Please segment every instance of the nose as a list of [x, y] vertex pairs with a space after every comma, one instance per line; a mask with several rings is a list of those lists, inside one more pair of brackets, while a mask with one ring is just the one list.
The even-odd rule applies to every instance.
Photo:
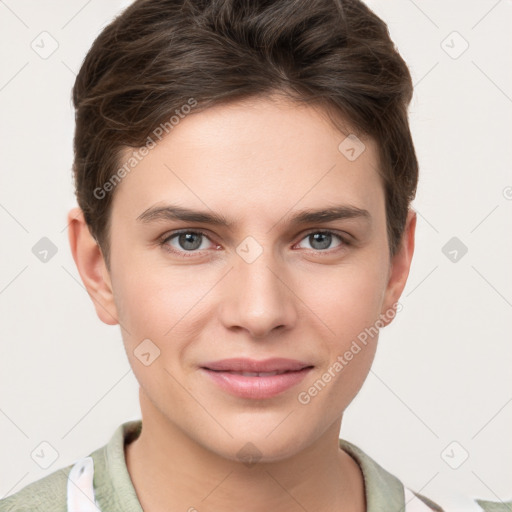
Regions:
[[240, 257], [235, 259], [234, 266], [225, 278], [223, 300], [220, 306], [220, 318], [225, 327], [231, 330], [244, 330], [253, 338], [264, 338], [270, 336], [274, 331], [291, 329], [298, 319], [296, 299], [290, 284], [290, 278], [284, 267], [277, 259], [273, 258], [270, 251], [264, 251], [255, 261], [249, 262]]

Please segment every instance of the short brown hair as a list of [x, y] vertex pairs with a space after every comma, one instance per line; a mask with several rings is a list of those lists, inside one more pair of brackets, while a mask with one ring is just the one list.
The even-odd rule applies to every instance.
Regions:
[[370, 136], [376, 141], [379, 151], [379, 171], [384, 187], [386, 203], [386, 217], [390, 254], [394, 255], [401, 241], [410, 204], [415, 195], [418, 177], [418, 164], [409, 127], [407, 109], [414, 92], [409, 69], [390, 38], [387, 25], [360, 0], [136, 0], [107, 26], [95, 40], [82, 65], [73, 88], [76, 126], [74, 141], [74, 175], [77, 200], [92, 234], [101, 248], [109, 269], [109, 220], [116, 175], [120, 179], [121, 156], [129, 148], [142, 148], [158, 126], [168, 126], [170, 117], [193, 98], [196, 111], [226, 102], [278, 93], [298, 102], [318, 105], [348, 123], [357, 137]]

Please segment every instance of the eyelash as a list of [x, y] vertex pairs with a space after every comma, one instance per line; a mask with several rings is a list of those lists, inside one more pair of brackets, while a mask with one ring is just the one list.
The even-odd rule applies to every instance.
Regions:
[[[197, 250], [191, 251], [178, 251], [171, 247], [167, 242], [179, 235], [184, 233], [193, 234], [199, 234], [211, 241], [207, 233], [200, 230], [185, 229], [172, 232], [167, 234], [160, 240], [159, 245], [168, 252], [185, 258], [194, 256], [201, 252]], [[304, 234], [304, 236], [300, 239], [298, 243], [313, 234], [329, 234], [339, 238], [343, 245], [333, 249], [319, 250], [311, 249], [309, 250], [319, 254], [331, 254], [334, 252], [341, 250], [345, 247], [351, 245], [347, 238], [334, 231], [326, 230], [320, 230], [312, 230]]]

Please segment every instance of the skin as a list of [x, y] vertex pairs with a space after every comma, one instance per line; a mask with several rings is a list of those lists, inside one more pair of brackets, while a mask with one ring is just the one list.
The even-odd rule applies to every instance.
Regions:
[[[358, 464], [337, 445], [344, 412], [364, 383], [375, 355], [377, 335], [306, 405], [298, 402], [298, 393], [311, 387], [364, 330], [392, 309], [405, 287], [414, 249], [415, 213], [410, 210], [401, 246], [393, 259], [389, 259], [384, 192], [377, 170], [377, 147], [372, 139], [362, 139], [367, 148], [354, 162], [349, 160], [337, 149], [344, 136], [319, 108], [300, 106], [282, 98], [265, 97], [219, 106], [188, 115], [116, 187], [111, 216], [111, 265], [110, 272], [77, 207], [68, 213], [70, 246], [79, 272], [101, 320], [108, 325], [120, 324], [127, 355], [139, 384], [143, 429], [139, 438], [124, 448], [128, 470], [143, 509], [155, 512], [167, 510], [232, 511], [366, 510], [363, 479]], [[307, 362], [315, 367], [299, 385], [267, 400], [250, 400], [227, 394], [199, 370], [200, 363], [237, 356], [254, 358], [287, 357]], [[223, 215], [234, 223], [230, 228], [180, 220], [136, 221], [147, 208], [166, 203]], [[296, 226], [288, 222], [294, 214], [303, 209], [323, 209], [344, 204], [369, 211], [369, 221], [359, 217]], [[205, 232], [193, 249], [175, 237], [165, 243], [181, 253], [170, 253], [158, 241], [180, 229]], [[147, 367], [133, 353], [142, 340], [149, 339], [160, 349], [160, 355]], [[250, 235], [264, 251], [254, 262], [248, 264], [235, 250]], [[236, 455], [249, 441], [258, 449], [261, 459], [249, 468]], [[332, 230], [325, 245], [309, 236], [321, 230]]]

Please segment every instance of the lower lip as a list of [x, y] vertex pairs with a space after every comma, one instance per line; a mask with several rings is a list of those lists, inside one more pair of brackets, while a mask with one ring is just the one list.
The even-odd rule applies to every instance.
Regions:
[[304, 369], [271, 376], [265, 376], [257, 377], [245, 376], [228, 372], [210, 370], [202, 367], [201, 370], [211, 377], [216, 384], [229, 393], [243, 398], [254, 399], [261, 399], [270, 398], [279, 394], [297, 385], [302, 381], [312, 368], [304, 368]]

